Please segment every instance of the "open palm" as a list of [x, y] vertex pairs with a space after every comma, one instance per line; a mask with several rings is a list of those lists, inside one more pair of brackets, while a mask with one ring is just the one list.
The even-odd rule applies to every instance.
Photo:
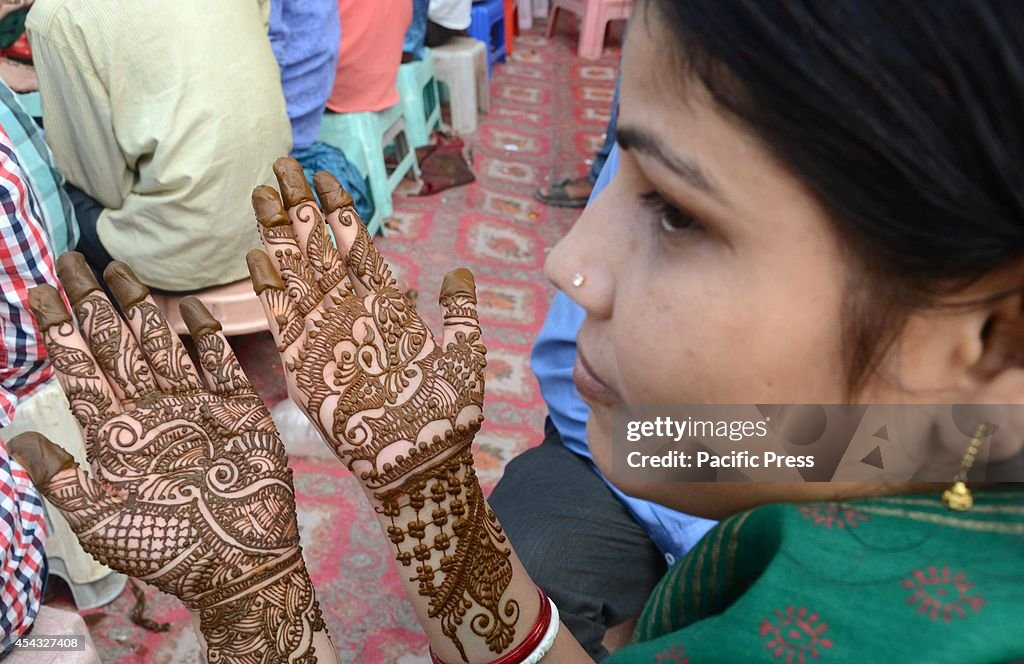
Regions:
[[[291, 395], [307, 413], [337, 455], [370, 489], [384, 491], [417, 469], [430, 465], [466, 446], [482, 420], [485, 356], [476, 313], [476, 296], [472, 275], [464, 268], [447, 275], [440, 300], [445, 324], [443, 343], [439, 346], [409, 301], [399, 291], [389, 269], [375, 249], [348, 196], [331, 176], [322, 173], [314, 180], [323, 208], [322, 213], [299, 169], [286, 159], [275, 164], [284, 199], [271, 187], [257, 188], [253, 200], [267, 252], [250, 253], [250, 268], [280, 350]], [[328, 236], [328, 223], [337, 241], [340, 253]]]
[[[301, 653], [301, 640], [322, 623], [299, 551], [291, 474], [280, 439], [266, 408], [252, 389], [217, 324], [196, 299], [188, 299], [181, 307], [199, 352], [203, 379], [144, 287], [124, 264], [112, 264], [106, 278], [126, 314], [127, 325], [92, 279], [80, 256], [64, 255], [58, 265], [82, 329], [78, 333], [57, 290], [43, 285], [30, 294], [53, 366], [83, 430], [95, 480], [76, 467], [70, 456], [35, 433], [11, 442], [12, 452], [25, 462], [44, 494], [65, 516], [86, 550], [108, 566], [156, 585], [200, 613], [211, 652], [256, 653], [266, 651], [265, 629], [228, 628], [227, 614], [261, 614], [260, 623], [284, 626], [274, 639], [278, 653]], [[304, 607], [299, 623], [289, 625], [285, 617]], [[280, 586], [276, 593], [251, 592], [269, 586]]]

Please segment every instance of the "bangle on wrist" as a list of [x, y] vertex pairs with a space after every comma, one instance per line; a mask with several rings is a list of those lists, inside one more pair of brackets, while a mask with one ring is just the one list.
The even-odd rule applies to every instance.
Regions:
[[[504, 655], [488, 664], [535, 664], [541, 660], [554, 643], [560, 624], [557, 608], [553, 601], [549, 599], [542, 589], [538, 586], [538, 591], [540, 599], [540, 612], [537, 620], [523, 642]], [[435, 652], [431, 646], [429, 652], [433, 664], [445, 664]]]

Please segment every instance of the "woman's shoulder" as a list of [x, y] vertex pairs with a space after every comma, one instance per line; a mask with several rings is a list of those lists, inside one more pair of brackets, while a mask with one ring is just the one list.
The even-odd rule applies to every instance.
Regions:
[[635, 645], [621, 653], [622, 660], [677, 661], [669, 657], [683, 653], [693, 662], [705, 661], [710, 652], [714, 661], [774, 660], [771, 653], [800, 655], [809, 660], [827, 654], [829, 661], [852, 661], [895, 639], [907, 660], [924, 661], [918, 655], [940, 645], [947, 649], [956, 634], [986, 632], [986, 651], [1009, 658], [1015, 646], [1008, 637], [1024, 593], [1020, 571], [1024, 562], [1024, 492], [1016, 488], [975, 491], [975, 508], [965, 513], [949, 511], [937, 496], [911, 495], [840, 502], [766, 505], [725, 519], [669, 572], [653, 593], [634, 634]]

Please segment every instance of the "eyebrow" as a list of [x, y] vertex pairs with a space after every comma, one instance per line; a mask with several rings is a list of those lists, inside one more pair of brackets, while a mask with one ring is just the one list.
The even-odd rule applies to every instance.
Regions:
[[692, 187], [714, 198], [723, 204], [727, 202], [721, 190], [699, 165], [692, 160], [666, 150], [664, 142], [651, 133], [642, 128], [620, 125], [617, 129], [617, 142], [622, 150], [642, 153], [655, 159], [688, 183]]

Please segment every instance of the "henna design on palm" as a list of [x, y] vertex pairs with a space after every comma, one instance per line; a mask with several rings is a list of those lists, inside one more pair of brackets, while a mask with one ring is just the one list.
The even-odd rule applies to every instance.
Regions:
[[115, 262], [105, 276], [127, 317], [126, 326], [99, 288], [80, 255], [65, 255], [57, 262], [61, 278], [65, 282], [84, 335], [77, 333], [57, 290], [46, 286], [33, 290], [30, 300], [59, 379], [86, 434], [87, 447], [96, 480], [85, 474], [64, 451], [35, 433], [14, 439], [10, 445], [48, 499], [62, 512], [86, 549], [102, 563], [150, 583], [175, 596], [199, 614], [210, 661], [314, 663], [312, 633], [326, 629], [299, 548], [292, 478], [282, 443], [269, 414], [247, 380], [217, 324], [198, 300], [186, 297], [181, 312], [195, 340], [206, 386], [185, 350], [130, 269]]
[[[257, 188], [252, 199], [267, 253], [255, 251], [248, 256], [249, 268], [281, 353], [290, 395], [303, 409], [338, 457], [362, 480], [382, 516], [390, 520], [388, 532], [400, 564], [415, 569], [420, 595], [430, 598], [429, 615], [439, 620], [443, 630], [466, 660], [459, 629], [470, 612], [469, 628], [499, 654], [513, 644], [519, 613], [517, 601], [501, 599], [512, 576], [511, 551], [496, 519], [487, 507], [473, 471], [470, 444], [483, 418], [485, 352], [476, 312], [475, 284], [467, 269], [456, 270], [446, 277], [440, 301], [445, 325], [443, 345], [439, 345], [394, 280], [355, 211], [350, 197], [328, 173], [317, 174], [315, 184], [325, 214], [320, 213], [300, 167], [292, 159], [280, 159], [274, 166], [283, 196], [270, 187]], [[327, 236], [328, 223], [337, 241], [340, 255]]]

